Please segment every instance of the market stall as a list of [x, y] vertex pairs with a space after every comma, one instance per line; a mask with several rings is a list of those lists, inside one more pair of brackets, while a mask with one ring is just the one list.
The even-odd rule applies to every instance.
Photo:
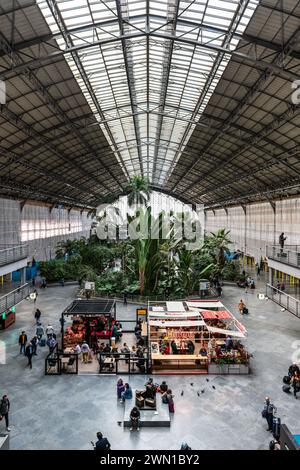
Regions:
[[116, 304], [114, 300], [100, 300], [76, 300], [63, 312], [61, 317], [62, 333], [62, 350], [69, 350], [78, 344], [81, 345], [85, 340], [91, 349], [99, 341], [111, 341], [113, 329], [116, 319]]
[[152, 370], [167, 373], [175, 370], [179, 373], [189, 372], [198, 373], [249, 373], [249, 355], [242, 341], [246, 336], [246, 329], [220, 301], [199, 301], [148, 303], [148, 331]]

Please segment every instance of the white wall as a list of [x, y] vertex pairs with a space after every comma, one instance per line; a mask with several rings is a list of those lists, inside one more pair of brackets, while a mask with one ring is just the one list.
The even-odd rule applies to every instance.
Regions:
[[235, 249], [239, 249], [259, 260], [261, 256], [265, 257], [266, 251], [266, 245], [278, 244], [278, 239], [281, 232], [284, 232], [287, 237], [286, 245], [300, 245], [300, 198], [294, 198], [280, 201], [274, 201], [275, 207], [275, 212], [270, 203], [261, 203], [251, 204], [244, 206], [245, 212], [242, 206], [231, 207], [226, 210], [220, 209], [214, 212], [210, 210], [206, 212], [206, 232], [214, 232], [221, 228], [225, 228], [231, 232], [230, 236], [235, 243], [231, 246]]
[[77, 239], [83, 236], [89, 236], [92, 219], [87, 217], [87, 212], [82, 213], [78, 210], [73, 209], [69, 211], [63, 208], [53, 208], [51, 212], [47, 206], [30, 203], [25, 204], [22, 210], [20, 202], [6, 199], [0, 199], [0, 245], [6, 246], [23, 242], [29, 244], [29, 258], [34, 256], [36, 260], [44, 260], [55, 257], [55, 247], [59, 241], [69, 239]]

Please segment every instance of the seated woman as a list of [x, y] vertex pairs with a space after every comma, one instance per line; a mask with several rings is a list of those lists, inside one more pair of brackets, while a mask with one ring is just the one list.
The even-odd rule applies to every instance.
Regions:
[[178, 354], [178, 349], [175, 341], [173, 340], [172, 339], [171, 346], [172, 354]]
[[131, 424], [130, 431], [133, 431], [133, 429], [136, 429], [138, 432], [140, 428], [140, 412], [136, 406], [131, 410], [130, 417]]
[[124, 403], [126, 399], [132, 399], [133, 396], [131, 387], [130, 386], [128, 383], [125, 383], [125, 390], [122, 392], [121, 397], [120, 403]]
[[120, 378], [117, 383], [117, 398], [120, 400], [122, 398], [122, 394], [125, 390], [125, 386], [122, 379]]
[[166, 381], [163, 381], [160, 386], [160, 393], [162, 394], [166, 392], [167, 392], [168, 388], [167, 383], [166, 385]]
[[188, 354], [191, 355], [193, 355], [195, 350], [195, 346], [194, 344], [190, 339], [187, 343]]
[[166, 404], [168, 404], [169, 410], [169, 412], [174, 412], [174, 403], [173, 398], [172, 391], [173, 390], [169, 389], [167, 391], [162, 394], [162, 402]]
[[199, 351], [200, 356], [204, 357], [207, 356], [207, 352], [206, 348], [202, 346]]

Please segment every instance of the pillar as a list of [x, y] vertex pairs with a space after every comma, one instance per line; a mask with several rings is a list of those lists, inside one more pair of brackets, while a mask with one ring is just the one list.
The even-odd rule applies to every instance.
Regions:
[[26, 267], [25, 267], [21, 269], [21, 285], [24, 285], [26, 282]]

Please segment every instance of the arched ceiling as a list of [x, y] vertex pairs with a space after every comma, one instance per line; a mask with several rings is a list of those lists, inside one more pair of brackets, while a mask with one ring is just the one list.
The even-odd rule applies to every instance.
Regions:
[[298, 193], [300, 185], [300, 156], [299, 147], [300, 105], [292, 102], [293, 82], [300, 79], [300, 0], [188, 0], [2, 0], [0, 4], [0, 79], [6, 87], [6, 102], [0, 105], [0, 194], [12, 197], [36, 199], [92, 208], [110, 194], [122, 194], [131, 175], [140, 174], [150, 179], [151, 187], [192, 203], [203, 203], [208, 207], [216, 207]]

